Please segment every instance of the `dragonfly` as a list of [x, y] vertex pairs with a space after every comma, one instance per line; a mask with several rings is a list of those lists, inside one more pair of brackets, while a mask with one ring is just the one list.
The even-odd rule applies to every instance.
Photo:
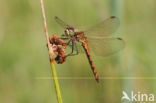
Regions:
[[[117, 52], [124, 48], [124, 45], [125, 43], [123, 39], [118, 37], [113, 37], [115, 31], [116, 31], [120, 24], [120, 22], [118, 18], [114, 16], [111, 16], [100, 23], [92, 27], [85, 31], [81, 31], [65, 23], [64, 21], [57, 17], [55, 17], [56, 22], [62, 27], [65, 29], [64, 34], [61, 35], [61, 39], [66, 40], [67, 40], [67, 45], [69, 45], [70, 46], [72, 50], [71, 51], [67, 56], [71, 56], [78, 55], [80, 50], [79, 49], [77, 45], [78, 42], [83, 49], [87, 57], [92, 71], [94, 75], [96, 81], [99, 82], [99, 77], [90, 54], [90, 50], [92, 50], [96, 55], [101, 56], [103, 57], [108, 56]], [[76, 51], [75, 53], [73, 52]]]

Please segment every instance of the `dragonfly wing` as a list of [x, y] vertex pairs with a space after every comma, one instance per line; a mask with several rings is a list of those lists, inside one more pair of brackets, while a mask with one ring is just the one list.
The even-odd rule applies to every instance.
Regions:
[[55, 19], [57, 23], [61, 26], [66, 29], [69, 28], [71, 28], [71, 26], [67, 24], [62, 20], [56, 16]]
[[90, 43], [88, 44], [90, 49], [97, 55], [102, 56], [108, 56], [117, 52], [124, 48], [125, 44], [124, 40], [123, 40], [120, 38], [87, 38], [92, 42], [88, 42]]
[[120, 24], [120, 22], [118, 18], [114, 16], [113, 16], [109, 18], [108, 18], [99, 24], [98, 24], [93, 27], [92, 27], [86, 31], [85, 32], [86, 35], [92, 37], [111, 37], [112, 34], [116, 31]]

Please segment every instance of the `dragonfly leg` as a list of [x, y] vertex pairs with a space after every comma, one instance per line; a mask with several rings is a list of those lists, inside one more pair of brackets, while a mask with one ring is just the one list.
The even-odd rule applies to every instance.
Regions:
[[72, 40], [71, 39], [65, 44], [70, 45], [70, 43]]
[[78, 55], [79, 53], [78, 48], [75, 42], [74, 43], [76, 50], [76, 54], [74, 55]]
[[64, 40], [70, 40], [65, 44], [69, 45], [72, 40], [70, 38], [60, 37], [62, 38], [58, 38]]
[[[73, 55], [74, 47], [74, 43], [72, 39], [72, 44], [70, 45], [72, 45], [72, 49], [71, 53], [70, 53], [66, 56], [72, 56]], [[68, 43], [70, 43], [71, 41], [70, 39]]]
[[[72, 39], [72, 52], [67, 55], [67, 56], [71, 56], [78, 55], [79, 51], [78, 53], [78, 49], [76, 44]], [[74, 55], [73, 51], [74, 53], [74, 46], [76, 50], [76, 53]]]
[[70, 38], [66, 38], [61, 37], [61, 38], [58, 39], [67, 40]]

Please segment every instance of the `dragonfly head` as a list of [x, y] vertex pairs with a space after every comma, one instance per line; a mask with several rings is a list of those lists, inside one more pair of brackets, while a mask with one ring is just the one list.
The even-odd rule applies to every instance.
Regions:
[[75, 29], [73, 28], [67, 28], [65, 31], [65, 35], [68, 36], [74, 35], [75, 31], [74, 33]]

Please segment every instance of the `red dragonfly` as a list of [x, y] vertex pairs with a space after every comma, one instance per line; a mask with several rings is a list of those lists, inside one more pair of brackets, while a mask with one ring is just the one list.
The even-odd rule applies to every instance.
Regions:
[[[72, 47], [72, 51], [67, 55], [70, 56], [77, 55], [79, 52], [79, 48], [78, 50], [77, 43], [78, 43], [82, 46], [85, 52], [89, 62], [91, 68], [97, 82], [99, 82], [99, 77], [95, 67], [92, 60], [89, 49], [91, 49], [96, 55], [103, 56], [107, 56], [112, 54], [124, 48], [124, 40], [120, 38], [116, 37], [112, 37], [114, 32], [116, 31], [120, 24], [119, 19], [114, 16], [108, 18], [99, 24], [91, 28], [86, 31], [80, 31], [71, 26], [67, 24], [63, 21], [57, 17], [55, 17], [56, 22], [62, 26], [65, 30], [64, 34], [61, 35], [61, 39], [66, 40], [68, 40], [67, 45], [71, 46]], [[74, 53], [74, 50], [76, 50], [76, 53]], [[89, 39], [89, 43], [88, 41]]]

